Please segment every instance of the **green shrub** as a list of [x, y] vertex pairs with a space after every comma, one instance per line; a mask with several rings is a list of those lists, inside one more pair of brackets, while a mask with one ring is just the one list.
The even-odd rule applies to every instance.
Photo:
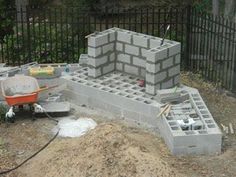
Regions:
[[14, 27], [14, 34], [5, 36], [4, 51], [4, 56], [5, 60], [9, 61], [9, 64], [13, 64], [24, 63], [35, 61], [42, 63], [65, 62], [78, 62], [79, 55], [84, 52], [85, 42], [84, 37], [92, 31], [88, 31], [89, 27], [87, 26], [82, 27], [76, 23], [61, 23], [53, 21], [50, 22], [47, 18], [43, 19], [37, 17], [35, 18], [30, 18], [29, 23], [20, 24]]

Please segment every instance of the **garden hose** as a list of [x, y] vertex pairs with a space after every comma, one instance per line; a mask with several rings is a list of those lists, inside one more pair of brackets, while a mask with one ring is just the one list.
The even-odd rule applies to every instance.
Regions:
[[[13, 171], [17, 169], [27, 162], [28, 161], [34, 157], [43, 150], [53, 141], [54, 141], [57, 136], [58, 136], [60, 129], [58, 129], [58, 130], [54, 136], [42, 147], [32, 155], [16, 166], [10, 169], [5, 170], [0, 172], [0, 175], [6, 174]], [[56, 122], [57, 124], [58, 122], [58, 120], [57, 120], [52, 117], [46, 112], [44, 110], [45, 115], [50, 119]]]

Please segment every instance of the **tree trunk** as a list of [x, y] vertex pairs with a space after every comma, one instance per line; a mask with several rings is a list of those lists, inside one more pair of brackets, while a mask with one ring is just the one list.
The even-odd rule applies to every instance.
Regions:
[[236, 10], [236, 6], [235, 8], [236, 4], [235, 0], [225, 0], [225, 4], [224, 15], [225, 18], [230, 18], [228, 19], [234, 20], [236, 16], [236, 12], [235, 12]]
[[213, 9], [212, 10], [213, 14], [218, 16], [219, 14], [219, 0], [212, 0], [212, 5]]

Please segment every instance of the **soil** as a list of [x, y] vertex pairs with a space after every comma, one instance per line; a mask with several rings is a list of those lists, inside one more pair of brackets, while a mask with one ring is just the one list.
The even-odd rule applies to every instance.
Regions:
[[[110, 176], [115, 177], [130, 176], [135, 177], [184, 176], [191, 176], [195, 177], [202, 176], [215, 176], [219, 177], [228, 176], [235, 176], [236, 172], [236, 138], [235, 134], [225, 134], [223, 141], [223, 150], [221, 154], [216, 154], [209, 156], [186, 156], [182, 157], [172, 156], [161, 137], [151, 132], [117, 120], [113, 120], [111, 115], [84, 107], [78, 107], [75, 112], [77, 116], [90, 117], [98, 122], [98, 126], [80, 138], [57, 138], [45, 149], [21, 167], [5, 176], [16, 177], [45, 177], [54, 176], [63, 177], [76, 176], [80, 177], [92, 176], [103, 177]], [[23, 114], [15, 123], [10, 125], [0, 124], [0, 171], [10, 168], [21, 162], [32, 154], [45, 144], [53, 135], [51, 130], [55, 126], [54, 122], [45, 118], [33, 121], [29, 119], [29, 115]], [[227, 126], [231, 123], [236, 127], [236, 99], [228, 96], [221, 90], [206, 82], [197, 75], [189, 73], [183, 73], [181, 78], [183, 83], [198, 89], [219, 126], [221, 123]]]

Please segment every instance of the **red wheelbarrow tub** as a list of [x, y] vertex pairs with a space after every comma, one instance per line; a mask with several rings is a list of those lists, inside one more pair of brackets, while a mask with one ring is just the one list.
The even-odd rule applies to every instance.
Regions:
[[36, 103], [38, 99], [38, 93], [33, 91], [39, 90], [39, 86], [37, 81], [35, 78], [28, 76], [16, 76], [8, 78], [7, 79], [3, 81], [1, 86], [2, 88], [2, 93], [8, 105], [11, 106], [26, 104], [29, 104]]

